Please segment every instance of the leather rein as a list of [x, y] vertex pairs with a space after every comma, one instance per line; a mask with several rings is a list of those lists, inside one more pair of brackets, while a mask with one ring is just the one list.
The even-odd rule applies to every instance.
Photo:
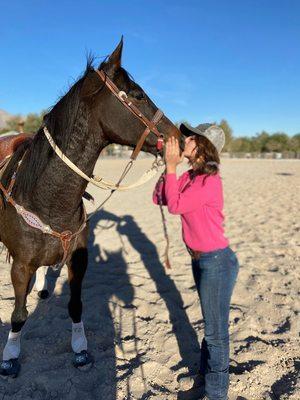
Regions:
[[[158, 153], [163, 147], [163, 134], [160, 133], [157, 126], [164, 114], [159, 108], [151, 121], [141, 113], [139, 109], [129, 100], [127, 95], [124, 91], [120, 91], [117, 87], [103, 71], [94, 70], [103, 81], [106, 86], [125, 107], [137, 118], [143, 123], [146, 127], [130, 157], [131, 160], [125, 169], [115, 188], [111, 188], [111, 193], [107, 200], [119, 186], [129, 170], [128, 165], [134, 161], [137, 157], [148, 135], [152, 132], [157, 136], [157, 146]], [[64, 264], [68, 256], [70, 249], [70, 244], [72, 240], [77, 238], [86, 226], [87, 222], [91, 215], [87, 218], [85, 207], [83, 205], [84, 218], [83, 222], [78, 230], [73, 233], [69, 230], [58, 232], [54, 230], [48, 225], [43, 223], [39, 217], [25, 209], [24, 207], [16, 203], [12, 197], [12, 191], [15, 183], [18, 170], [26, 153], [26, 151], [19, 162], [16, 170], [13, 174], [7, 190], [0, 181], [0, 189], [3, 193], [6, 201], [14, 207], [28, 225], [45, 233], [60, 239], [63, 250], [63, 256], [61, 264]], [[92, 182], [93, 178], [88, 177], [71, 162], [60, 150], [54, 142], [46, 127], [44, 127], [44, 133], [51, 146], [63, 161], [78, 174], [87, 180]], [[0, 169], [5, 168], [11, 158], [9, 157], [6, 163], [0, 166]], [[101, 207], [99, 207], [91, 214], [93, 214]], [[153, 167], [157, 169], [158, 163]], [[75, 240], [74, 247], [77, 242]], [[66, 159], [69, 163], [65, 161]]]

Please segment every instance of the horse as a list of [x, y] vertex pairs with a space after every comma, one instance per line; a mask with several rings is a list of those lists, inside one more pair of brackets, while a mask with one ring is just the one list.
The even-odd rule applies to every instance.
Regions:
[[0, 237], [12, 258], [11, 279], [15, 296], [14, 310], [11, 315], [11, 328], [3, 353], [3, 360], [0, 366], [0, 375], [7, 377], [16, 377], [20, 370], [21, 332], [28, 316], [26, 303], [30, 282], [39, 267], [66, 263], [68, 270], [68, 280], [70, 291], [68, 310], [72, 323], [71, 345], [73, 352], [73, 366], [83, 369], [93, 364], [93, 357], [88, 351], [87, 341], [82, 320], [82, 306], [81, 295], [82, 283], [88, 264], [88, 224], [82, 199], [88, 182], [75, 172], [58, 157], [46, 136], [45, 130], [51, 135], [52, 140], [71, 161], [82, 171], [90, 177], [101, 151], [110, 144], [114, 143], [134, 148], [134, 159], [140, 149], [156, 156], [159, 151], [157, 146], [159, 133], [165, 142], [171, 136], [177, 137], [183, 149], [183, 139], [179, 130], [166, 116], [159, 112], [158, 108], [145, 92], [133, 79], [123, 67], [121, 62], [123, 45], [123, 36], [116, 48], [97, 68], [93, 68], [93, 60], [88, 59], [85, 72], [44, 117], [42, 125], [31, 140], [20, 144], [10, 159], [0, 180], [2, 203], [0, 211]]

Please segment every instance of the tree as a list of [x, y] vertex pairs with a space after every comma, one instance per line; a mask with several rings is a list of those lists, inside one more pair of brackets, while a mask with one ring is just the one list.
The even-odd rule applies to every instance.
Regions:
[[19, 131], [19, 125], [23, 120], [23, 118], [19, 115], [18, 115], [11, 117], [7, 122], [6, 127], [6, 131]]
[[269, 137], [266, 143], [266, 147], [268, 151], [275, 152], [282, 152], [289, 149], [288, 148], [289, 142], [289, 138], [287, 134], [283, 133], [275, 133]]
[[264, 152], [268, 151], [266, 145], [269, 139], [269, 135], [270, 136], [266, 131], [262, 131], [260, 134], [256, 134], [256, 135], [253, 139], [252, 137], [253, 143], [253, 151], [260, 152]]
[[45, 111], [43, 111], [39, 114], [33, 113], [28, 114], [25, 121], [24, 128], [24, 132], [29, 133], [33, 133], [37, 132], [43, 121], [43, 116], [45, 115]]
[[253, 151], [253, 143], [252, 138], [244, 137], [240, 137], [233, 139], [231, 143], [231, 151], [234, 152], [249, 152]]
[[300, 152], [300, 133], [297, 134], [290, 138], [289, 139], [288, 149], [292, 151]]
[[37, 132], [43, 121], [43, 118], [47, 111], [46, 112], [45, 110], [38, 114], [36, 113], [30, 113], [24, 118], [19, 115], [14, 116], [7, 121], [7, 126], [0, 131], [0, 134], [9, 131], [16, 131], [18, 132], [20, 128], [20, 123], [23, 123], [24, 125], [23, 129], [25, 133], [33, 133]]

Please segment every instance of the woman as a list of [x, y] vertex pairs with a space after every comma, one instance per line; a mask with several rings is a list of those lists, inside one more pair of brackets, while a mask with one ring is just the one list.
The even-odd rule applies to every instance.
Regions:
[[[200, 373], [203, 378], [205, 389], [205, 399], [212, 400], [227, 400], [229, 381], [229, 334], [228, 327], [231, 295], [238, 275], [239, 265], [236, 255], [230, 247], [228, 239], [224, 236], [223, 194], [222, 182], [219, 171], [220, 160], [219, 155], [225, 143], [224, 133], [222, 129], [212, 124], [202, 124], [194, 128], [186, 124], [181, 124], [180, 129], [185, 136], [185, 147], [181, 156], [177, 139], [171, 138], [167, 141], [165, 154], [166, 170], [162, 181], [157, 182], [153, 195], [153, 203], [166, 205], [170, 214], [177, 214], [181, 216], [183, 240], [192, 258], [191, 262], [193, 274], [199, 297], [204, 323], [204, 336], [201, 347]], [[186, 157], [191, 168], [176, 179], [176, 168]]]

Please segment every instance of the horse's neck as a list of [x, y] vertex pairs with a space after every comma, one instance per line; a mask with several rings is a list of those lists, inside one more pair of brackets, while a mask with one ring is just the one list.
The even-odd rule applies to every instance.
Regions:
[[[81, 214], [82, 197], [88, 183], [67, 166], [55, 153], [53, 155], [38, 180], [30, 201], [34, 209], [39, 210], [40, 214], [47, 215], [50, 220], [55, 220], [59, 221], [66, 220], [75, 220], [79, 218]], [[82, 132], [79, 126], [75, 124], [74, 129], [67, 148], [65, 154], [73, 163], [87, 175], [91, 176], [98, 157], [100, 152], [107, 143], [95, 142], [94, 135], [89, 132]], [[46, 137], [41, 137], [40, 140], [47, 140]]]

